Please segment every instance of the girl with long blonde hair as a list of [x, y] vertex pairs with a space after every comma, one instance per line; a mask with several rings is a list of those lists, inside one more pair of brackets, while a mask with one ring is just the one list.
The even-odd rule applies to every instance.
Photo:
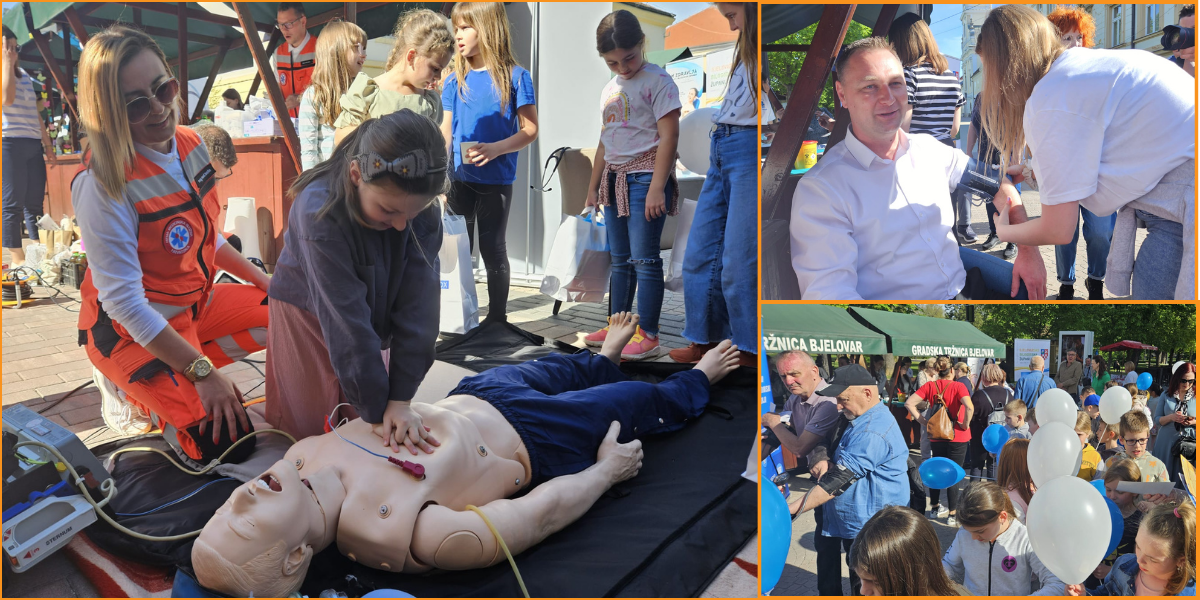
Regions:
[[451, 13], [457, 51], [453, 61], [453, 73], [445, 80], [441, 97], [444, 113], [442, 128], [454, 165], [449, 203], [452, 211], [465, 217], [471, 245], [474, 250], [477, 224], [481, 255], [487, 272], [488, 312], [486, 320], [506, 322], [506, 308], [511, 276], [506, 246], [506, 228], [512, 200], [512, 186], [516, 177], [517, 153], [535, 140], [538, 132], [538, 121], [532, 77], [515, 59], [510, 42], [509, 22], [502, 2], [460, 2], [455, 5]]
[[393, 34], [394, 42], [382, 75], [374, 78], [360, 72], [341, 100], [342, 113], [336, 121], [337, 137], [339, 141], [361, 123], [370, 118], [377, 118], [407, 108], [440, 124], [443, 116], [440, 94], [432, 88], [439, 81], [442, 70], [450, 63], [454, 44], [452, 32], [445, 17], [428, 9], [415, 9], [402, 14], [395, 26]]
[[675, 362], [694, 363], [724, 339], [729, 338], [740, 348], [742, 365], [758, 364], [753, 349], [757, 349], [758, 181], [758, 121], [762, 102], [758, 70], [758, 4], [718, 2], [715, 6], [728, 23], [729, 30], [739, 32], [733, 68], [709, 135], [710, 161], [697, 205], [684, 262], [684, 297], [686, 317], [682, 334], [690, 343], [688, 347], [672, 350], [669, 355]]
[[302, 96], [299, 112], [299, 124], [298, 133], [300, 138], [302, 167], [306, 170], [325, 160], [332, 155], [335, 142], [335, 124], [342, 111], [339, 101], [361, 71], [366, 58], [367, 35], [357, 24], [335, 20], [325, 26], [318, 38], [316, 46], [316, 60], [311, 83]]
[[[1118, 213], [1104, 279], [1110, 292], [1140, 299], [1191, 299], [1195, 297], [1195, 98], [1195, 80], [1173, 64], [1149, 53], [1094, 49], [1064, 50], [1058, 30], [1046, 17], [1024, 5], [1005, 5], [992, 10], [981, 29], [976, 46], [984, 68], [981, 119], [990, 140], [998, 148], [1006, 170], [1011, 157], [1030, 156], [1038, 184], [1042, 218], [1028, 221], [1018, 193], [1005, 181], [994, 202], [1000, 213], [996, 231], [1002, 240], [1019, 244], [1038, 245], [1070, 243], [1077, 225], [1080, 205], [1100, 217]], [[1149, 230], [1135, 257], [1135, 233], [1140, 221]]]
[[[81, 286], [80, 338], [94, 367], [128, 396], [129, 407], [115, 393], [101, 409], [107, 421], [113, 415], [136, 413], [148, 431], [152, 416], [163, 426], [164, 436], [184, 460], [202, 464], [220, 455], [251, 428], [236, 386], [217, 369], [264, 348], [267, 322], [266, 291], [270, 280], [217, 234], [216, 222], [220, 209], [215, 189], [216, 173], [201, 138], [189, 128], [180, 127], [179, 82], [172, 77], [165, 55], [152, 38], [133, 28], [114, 26], [93, 36], [82, 51], [79, 65], [80, 117], [93, 146], [72, 185], [71, 198], [88, 250], [89, 268]], [[254, 285], [214, 284], [214, 274], [221, 268]], [[253, 451], [252, 439], [226, 458], [234, 463]], [[129, 418], [113, 427], [126, 430]]]

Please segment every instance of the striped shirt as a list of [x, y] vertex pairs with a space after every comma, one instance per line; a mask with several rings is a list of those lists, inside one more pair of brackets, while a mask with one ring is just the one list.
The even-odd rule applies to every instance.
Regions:
[[18, 78], [16, 82], [16, 97], [13, 105], [3, 107], [3, 138], [29, 138], [41, 140], [42, 136], [42, 122], [37, 109], [37, 96], [34, 91], [31, 79], [23, 69], [18, 69]]
[[904, 68], [908, 102], [912, 109], [912, 116], [909, 133], [929, 133], [939, 140], [948, 140], [953, 124], [955, 109], [965, 104], [965, 98], [961, 91], [961, 84], [953, 72], [947, 71], [940, 75], [935, 73], [928, 62], [917, 66]]
[[298, 119], [298, 136], [300, 140], [302, 169], [308, 170], [332, 156], [334, 148], [335, 129], [322, 124], [318, 107], [314, 103], [314, 87], [310, 86], [303, 94], [299, 108]]

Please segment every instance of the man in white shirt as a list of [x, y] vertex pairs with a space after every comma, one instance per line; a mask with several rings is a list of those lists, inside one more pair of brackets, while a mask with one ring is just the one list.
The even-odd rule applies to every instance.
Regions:
[[[967, 169], [969, 157], [925, 134], [907, 134], [899, 127], [908, 102], [902, 66], [890, 44], [881, 38], [867, 38], [849, 45], [838, 58], [836, 92], [852, 117], [845, 141], [832, 149], [797, 184], [791, 216], [792, 260], [803, 299], [855, 300], [866, 299], [921, 300], [1028, 298], [1045, 299], [1046, 268], [1035, 247], [1019, 252], [1014, 264], [977, 251], [959, 248], [952, 231], [954, 219], [950, 195]], [[1023, 209], [1010, 217], [1025, 220]]]

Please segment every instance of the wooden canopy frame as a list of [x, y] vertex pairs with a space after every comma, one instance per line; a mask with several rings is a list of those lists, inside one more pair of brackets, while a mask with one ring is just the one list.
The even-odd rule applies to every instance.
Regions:
[[[182, 84], [180, 94], [185, 106], [188, 101], [188, 64], [190, 60], [215, 57], [195, 110], [188, 120], [193, 121], [199, 118], [207, 102], [226, 55], [229, 51], [246, 46], [251, 52], [257, 72], [250, 94], [254, 95], [261, 83], [265, 83], [269, 100], [276, 115], [288, 115], [281, 87], [270, 66], [270, 58], [282, 40], [282, 35], [273, 23], [255, 22], [248, 2], [231, 2], [237, 18], [221, 16], [189, 7], [186, 3], [125, 2], [133, 11], [133, 22], [151, 35], [177, 39], [179, 56], [169, 62]], [[19, 60], [44, 63], [67, 108], [72, 115], [72, 144], [77, 144], [78, 114], [74, 89], [74, 64], [69, 37], [73, 33], [83, 47], [90, 38], [86, 26], [105, 27], [115, 22], [89, 15], [103, 4], [99, 2], [78, 3], [69, 7], [53, 20], [64, 40], [65, 60], [60, 63], [51, 50], [49, 37], [34, 26], [29, 2], [22, 2], [20, 10], [40, 56], [24, 53], [19, 55]], [[386, 2], [344, 2], [342, 6], [308, 18], [308, 27], [315, 27], [339, 18], [356, 24], [359, 13], [390, 4]], [[188, 32], [189, 19], [223, 26], [243, 28], [243, 38], [219, 38]], [[289, 153], [297, 166], [301, 165], [299, 137], [290, 118], [280, 118], [280, 124]], [[177, 16], [177, 30], [142, 25], [142, 10]], [[188, 54], [189, 41], [207, 43], [211, 48]], [[454, 2], [443, 2], [442, 13], [449, 16]], [[272, 35], [264, 48], [259, 32], [268, 32]]]

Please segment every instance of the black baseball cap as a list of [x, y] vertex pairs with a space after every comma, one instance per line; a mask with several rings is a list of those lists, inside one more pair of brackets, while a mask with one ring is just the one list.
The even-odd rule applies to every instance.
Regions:
[[819, 391], [821, 396], [830, 397], [835, 397], [839, 395], [851, 386], [874, 386], [878, 383], [875, 377], [870, 374], [865, 367], [855, 364], [837, 368], [828, 381], [829, 385]]

